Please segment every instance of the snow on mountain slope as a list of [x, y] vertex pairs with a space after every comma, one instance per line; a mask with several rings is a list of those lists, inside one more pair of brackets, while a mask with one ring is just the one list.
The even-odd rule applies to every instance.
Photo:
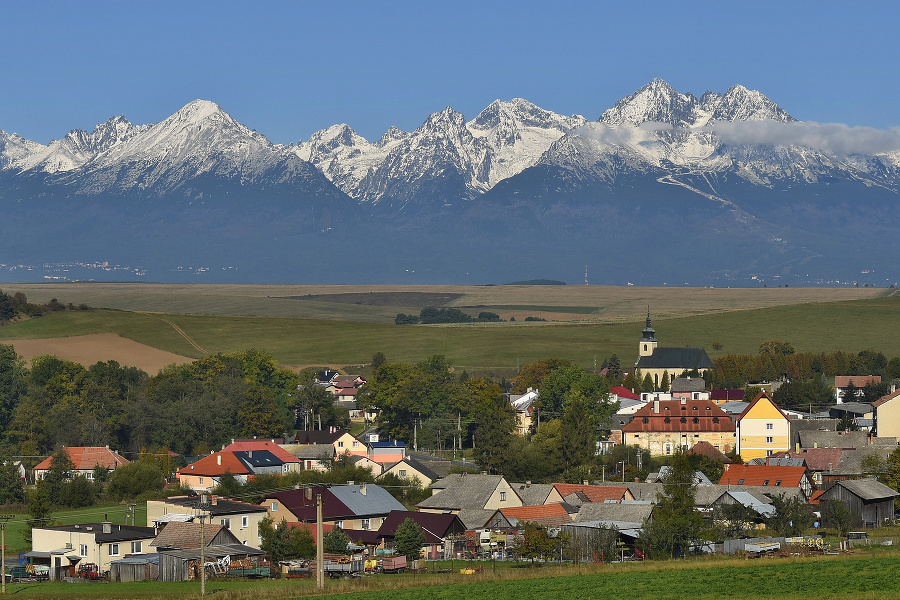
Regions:
[[17, 134], [10, 134], [0, 130], [0, 169], [14, 169], [17, 163], [28, 158], [32, 154], [42, 151], [46, 146], [24, 138]]
[[[77, 178], [83, 193], [95, 193], [110, 189], [124, 190], [133, 187], [139, 189], [158, 188], [158, 194], [180, 187], [184, 182], [204, 174], [210, 174], [238, 180], [242, 183], [255, 181], [268, 170], [278, 165], [282, 167], [277, 177], [289, 177], [313, 167], [297, 158], [287, 147], [273, 145], [267, 138], [236, 121], [216, 104], [205, 100], [197, 100], [188, 104], [160, 123], [150, 126], [123, 142], [113, 146], [85, 165], [84, 173]], [[293, 163], [294, 174], [290, 169], [285, 170], [284, 162]]]
[[377, 169], [393, 148], [409, 135], [395, 127], [388, 130], [377, 143], [373, 144], [358, 134], [346, 124], [340, 124], [314, 133], [307, 142], [301, 142], [292, 150], [298, 157], [313, 164], [340, 189], [352, 197], [359, 198], [362, 194], [360, 183], [372, 170]]
[[121, 115], [96, 126], [92, 133], [77, 129], [70, 132], [62, 139], [51, 142], [48, 146], [36, 151], [16, 162], [14, 168], [24, 171], [33, 169], [48, 173], [66, 172], [76, 169], [93, 159], [100, 153], [128, 140], [151, 126], [136, 127]]
[[535, 164], [549, 147], [569, 130], [587, 123], [587, 119], [579, 115], [568, 117], [545, 110], [522, 98], [516, 98], [508, 102], [497, 100], [487, 107], [474, 119], [466, 124], [469, 131], [477, 138], [484, 140], [490, 148], [487, 184], [489, 188]]

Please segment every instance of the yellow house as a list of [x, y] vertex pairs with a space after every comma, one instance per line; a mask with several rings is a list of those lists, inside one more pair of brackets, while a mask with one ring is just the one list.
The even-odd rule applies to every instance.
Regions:
[[32, 551], [50, 556], [50, 578], [54, 580], [73, 575], [79, 564], [92, 563], [98, 565], [100, 571], [109, 571], [111, 561], [121, 559], [131, 555], [154, 552], [148, 545], [157, 535], [155, 527], [127, 526], [106, 522], [42, 527], [35, 527], [32, 531]]
[[768, 456], [774, 453], [790, 450], [790, 421], [777, 405], [764, 392], [760, 392], [750, 403], [737, 419], [738, 452], [744, 461]]
[[872, 404], [874, 409], [875, 429], [875, 433], [876, 437], [900, 437], [900, 390], [896, 390], [894, 393], [884, 396]]

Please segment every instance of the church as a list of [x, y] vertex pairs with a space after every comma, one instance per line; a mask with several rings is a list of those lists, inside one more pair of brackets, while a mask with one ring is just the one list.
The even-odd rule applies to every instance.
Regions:
[[669, 378], [669, 384], [684, 372], [696, 369], [702, 375], [707, 370], [715, 367], [702, 347], [659, 347], [652, 324], [650, 313], [648, 308], [646, 323], [639, 346], [639, 354], [635, 369], [640, 371], [642, 377], [650, 374], [655, 386], [659, 388], [665, 375]]

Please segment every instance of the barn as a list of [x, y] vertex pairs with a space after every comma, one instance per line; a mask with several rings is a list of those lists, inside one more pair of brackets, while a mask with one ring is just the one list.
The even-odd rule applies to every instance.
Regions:
[[844, 480], [838, 481], [820, 496], [820, 505], [830, 499], [840, 499], [856, 517], [856, 524], [868, 527], [877, 527], [882, 525], [885, 520], [893, 518], [894, 514], [894, 500], [900, 493], [872, 478], [853, 480]]

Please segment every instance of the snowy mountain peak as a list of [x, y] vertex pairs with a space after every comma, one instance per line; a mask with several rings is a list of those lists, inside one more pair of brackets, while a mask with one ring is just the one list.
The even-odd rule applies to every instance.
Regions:
[[383, 147], [394, 142], [400, 141], [409, 136], [409, 133], [402, 130], [395, 126], [391, 126], [376, 143], [376, 146]]
[[659, 122], [678, 126], [689, 125], [693, 123], [693, 110], [698, 100], [691, 94], [682, 94], [673, 89], [668, 83], [659, 78], [655, 78], [639, 90], [616, 103], [613, 107], [603, 112], [599, 120], [608, 125], [631, 125], [636, 126], [646, 122]]
[[222, 110], [220, 106], [213, 102], [206, 100], [198, 99], [187, 104], [171, 116], [167, 120], [177, 120], [183, 122], [199, 122], [208, 119], [225, 117], [230, 119], [230, 116]]

